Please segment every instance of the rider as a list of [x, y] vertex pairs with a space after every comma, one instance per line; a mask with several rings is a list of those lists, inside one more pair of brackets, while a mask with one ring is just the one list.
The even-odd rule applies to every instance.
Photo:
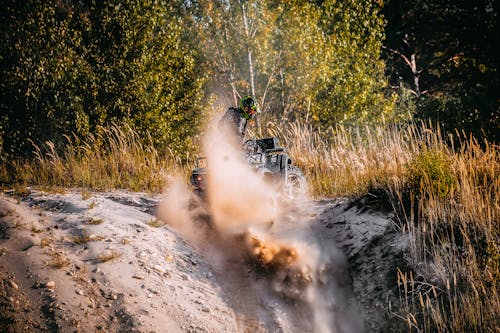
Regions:
[[243, 142], [246, 132], [247, 126], [249, 120], [252, 119], [257, 111], [257, 106], [252, 96], [247, 95], [242, 98], [239, 104], [239, 108], [230, 107], [223, 116], [222, 119], [223, 123], [230, 127], [230, 130]]

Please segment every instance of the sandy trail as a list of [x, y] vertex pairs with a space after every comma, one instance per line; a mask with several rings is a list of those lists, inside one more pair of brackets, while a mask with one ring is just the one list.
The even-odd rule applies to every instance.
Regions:
[[[281, 332], [313, 332], [326, 333], [359, 332], [363, 331], [363, 323], [356, 314], [356, 301], [352, 293], [348, 266], [346, 258], [336, 246], [333, 237], [325, 237], [324, 232], [314, 227], [317, 223], [317, 217], [322, 208], [311, 201], [301, 200], [281, 201], [281, 208], [272, 225], [264, 226], [260, 224], [241, 229], [237, 234], [212, 231], [210, 238], [201, 240], [200, 246], [206, 260], [210, 263], [221, 286], [229, 297], [229, 303], [236, 312], [239, 327], [244, 331]], [[279, 254], [282, 249], [290, 249], [294, 251], [293, 260], [289, 263], [279, 263]], [[262, 252], [255, 256], [255, 249], [263, 251], [268, 250], [272, 253], [270, 265], [263, 263], [260, 256]], [[248, 239], [259, 239], [259, 246], [249, 247]]]
[[[298, 261], [316, 268], [307, 284], [295, 275], [305, 266], [280, 266], [265, 270], [251, 258], [241, 237], [228, 237], [210, 233], [200, 244], [184, 238], [168, 226], [157, 225], [156, 208], [164, 197], [119, 191], [102, 193], [86, 193], [76, 190], [58, 194], [32, 191], [30, 195], [19, 200], [9, 195], [0, 195], [0, 307], [2, 330], [42, 332], [166, 332], [305, 332], [332, 333], [373, 331], [381, 333], [397, 326], [388, 326], [387, 310], [389, 301], [395, 304], [394, 292], [386, 287], [408, 239], [391, 231], [391, 219], [381, 214], [362, 209], [346, 200], [307, 201], [301, 204], [293, 203], [281, 212], [280, 222], [267, 229], [265, 235], [276, 241], [302, 249], [299, 253], [311, 255]], [[107, 261], [101, 256], [113, 254], [117, 256]]]
[[[189, 331], [212, 332], [236, 332], [237, 328], [232, 309], [227, 306], [225, 297], [209, 268], [202, 258], [191, 246], [168, 229], [151, 226], [156, 218], [146, 212], [160, 199], [149, 199], [145, 196], [128, 195], [124, 193], [96, 194], [85, 200], [80, 193], [56, 194], [45, 194], [38, 192], [28, 197], [25, 202], [16, 202], [11, 198], [1, 197], [2, 226], [7, 236], [0, 242], [4, 255], [0, 257], [0, 264], [10, 275], [14, 274], [21, 290], [29, 292], [33, 287], [40, 289], [40, 294], [28, 295], [34, 304], [43, 303], [42, 307], [49, 307], [50, 317], [45, 316], [41, 322], [48, 322], [55, 331], [93, 332], [100, 329], [115, 332], [139, 331], [144, 332], [184, 332]], [[126, 205], [115, 200], [129, 197]], [[54, 286], [46, 287], [49, 281], [54, 281]], [[30, 275], [30, 281], [23, 282]], [[45, 294], [51, 298], [45, 301]]]

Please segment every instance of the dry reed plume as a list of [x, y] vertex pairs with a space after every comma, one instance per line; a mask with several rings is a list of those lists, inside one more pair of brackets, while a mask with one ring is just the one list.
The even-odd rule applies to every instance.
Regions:
[[[314, 131], [306, 125], [298, 122], [289, 124], [282, 129], [269, 122], [263, 130], [267, 135], [278, 136], [298, 165], [304, 170], [313, 196], [320, 197], [363, 195], [372, 189], [383, 189], [400, 213], [399, 231], [411, 234], [413, 240], [408, 253], [408, 267], [399, 270], [397, 282], [400, 288], [401, 301], [393, 315], [407, 322], [409, 330], [417, 332], [499, 332], [500, 302], [498, 295], [498, 281], [500, 277], [500, 228], [498, 223], [500, 214], [500, 163], [498, 146], [486, 142], [481, 143], [458, 132], [455, 138], [444, 138], [438, 128], [423, 124], [398, 127], [394, 126], [356, 129], [341, 127], [325, 132]], [[159, 192], [176, 169], [185, 174], [190, 167], [172, 157], [164, 160], [152, 146], [141, 144], [137, 134], [130, 127], [114, 127], [103, 130], [83, 146], [76, 146], [69, 137], [62, 154], [58, 154], [53, 143], [36, 148], [34, 161], [27, 162], [11, 162], [16, 176], [23, 184], [91, 187], [97, 189], [110, 188], [146, 189]], [[460, 141], [456, 148], [447, 142]], [[2, 168], [0, 175], [4, 176], [7, 172]]]
[[83, 144], [77, 144], [75, 139], [66, 136], [67, 141], [62, 148], [57, 149], [55, 144], [49, 141], [43, 146], [34, 146], [34, 159], [30, 161], [12, 161], [11, 165], [15, 179], [22, 184], [64, 187], [86, 187], [100, 190], [104, 189], [123, 188], [133, 190], [145, 190], [159, 192], [166, 184], [174, 170], [179, 170], [180, 161], [170, 151], [160, 155], [149, 139], [150, 144], [143, 144], [138, 135], [133, 129], [126, 125], [122, 126], [114, 125], [108, 128], [100, 128], [97, 135], [93, 135]]
[[[500, 214], [500, 162], [498, 146], [487, 142], [479, 143], [474, 138], [458, 133], [445, 139], [438, 128], [424, 124], [398, 127], [356, 129], [338, 128], [327, 133], [319, 133], [298, 122], [279, 129], [272, 124], [268, 124], [267, 133], [281, 138], [305, 172], [314, 196], [343, 196], [362, 195], [373, 189], [383, 189], [392, 200], [393, 207], [400, 208], [400, 232], [411, 233], [413, 241], [408, 254], [409, 270], [397, 273], [401, 296], [400, 311], [392, 314], [407, 322], [409, 331], [422, 332], [462, 332], [466, 331], [499, 332], [500, 302], [498, 295], [498, 283], [500, 276], [500, 226], [498, 222]], [[448, 142], [459, 141], [458, 148]]]

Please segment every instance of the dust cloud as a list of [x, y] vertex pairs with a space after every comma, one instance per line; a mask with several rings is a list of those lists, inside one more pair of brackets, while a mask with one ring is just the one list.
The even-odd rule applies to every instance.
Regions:
[[199, 201], [194, 201], [193, 195], [185, 183], [181, 176], [177, 175], [172, 182], [169, 187], [165, 190], [165, 194], [162, 202], [158, 208], [158, 217], [167, 222], [172, 227], [180, 233], [187, 239], [195, 244], [200, 242], [204, 236], [204, 230], [200, 228], [197, 222], [196, 211], [200, 209]]
[[265, 183], [264, 179], [253, 171], [251, 166], [246, 160], [242, 151], [228, 129], [222, 126], [217, 128], [213, 127], [208, 131], [205, 143], [208, 173], [208, 200], [210, 205], [209, 209], [218, 230], [225, 233], [238, 233], [250, 227], [263, 227], [270, 224], [277, 218], [278, 210], [277, 202], [278, 198], [278, 192], [268, 184]]
[[[342, 313], [343, 319], [338, 321], [339, 303], [344, 301], [339, 297], [335, 271], [340, 271], [345, 268], [345, 261], [332, 243], [325, 248], [312, 234], [310, 226], [312, 208], [305, 204], [306, 200], [291, 202], [273, 185], [267, 183], [262, 176], [256, 173], [245, 157], [240, 144], [228, 130], [213, 124], [205, 131], [204, 150], [207, 167], [207, 191], [205, 200], [195, 196], [182, 178], [175, 181], [167, 190], [158, 211], [158, 216], [198, 247], [205, 248], [208, 242], [214, 248], [221, 247], [221, 251], [204, 251], [205, 256], [212, 257], [218, 262], [223, 261], [229, 243], [236, 247], [233, 252], [241, 253], [249, 267], [257, 267], [267, 284], [254, 293], [257, 300], [248, 300], [256, 307], [263, 303], [272, 304], [277, 312], [294, 312], [288, 315], [289, 325], [305, 332], [327, 333], [360, 332], [359, 325], [350, 323], [350, 313]], [[267, 323], [269, 330], [282, 329], [284, 324]], [[284, 321], [277, 315], [273, 320], [278, 323]], [[301, 305], [289, 307], [290, 302]], [[262, 289], [269, 288], [271, 294]]]

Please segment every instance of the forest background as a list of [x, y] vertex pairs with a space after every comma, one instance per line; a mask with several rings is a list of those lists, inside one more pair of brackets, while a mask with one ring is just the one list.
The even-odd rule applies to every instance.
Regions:
[[322, 134], [323, 139], [328, 142], [338, 126], [358, 127], [406, 123], [416, 119], [438, 121], [448, 133], [458, 129], [498, 143], [500, 122], [498, 104], [499, 81], [498, 72], [498, 9], [494, 1], [363, 1], [359, 0], [337, 1], [244, 1], [240, 0], [210, 1], [171, 0], [167, 1], [115, 0], [111, 1], [33, 0], [5, 0], [0, 15], [0, 149], [3, 163], [32, 156], [35, 145], [53, 142], [56, 150], [62, 149], [69, 139], [81, 146], [113, 125], [128, 124], [144, 142], [152, 144], [161, 155], [169, 154], [185, 161], [196, 152], [200, 132], [209, 117], [238, 102], [241, 95], [252, 94], [257, 98], [261, 112], [256, 123], [259, 132], [271, 122], [277, 126], [297, 121]]

